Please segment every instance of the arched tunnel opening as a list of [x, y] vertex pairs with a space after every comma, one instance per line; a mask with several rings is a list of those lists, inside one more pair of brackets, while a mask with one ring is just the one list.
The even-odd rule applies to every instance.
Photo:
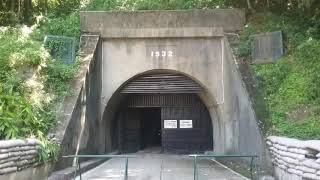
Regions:
[[122, 153], [130, 153], [142, 150], [149, 152], [185, 154], [190, 153], [200, 153], [213, 150], [213, 126], [211, 118], [207, 108], [198, 95], [204, 90], [199, 84], [184, 75], [173, 73], [153, 73], [140, 76], [133, 79], [123, 85], [118, 92], [114, 94], [109, 103], [109, 110], [106, 110], [104, 120], [108, 121], [106, 132], [106, 146], [112, 146], [105, 149], [117, 150]]

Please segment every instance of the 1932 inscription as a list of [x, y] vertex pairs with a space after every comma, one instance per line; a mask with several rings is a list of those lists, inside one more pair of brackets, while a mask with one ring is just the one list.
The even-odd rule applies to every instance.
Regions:
[[154, 59], [163, 59], [172, 58], [177, 56], [176, 53], [176, 45], [147, 45], [146, 50], [146, 55], [151, 58]]
[[154, 51], [152, 50], [150, 55], [152, 56], [150, 57], [173, 57], [173, 53], [174, 54], [172, 50], [166, 50]]

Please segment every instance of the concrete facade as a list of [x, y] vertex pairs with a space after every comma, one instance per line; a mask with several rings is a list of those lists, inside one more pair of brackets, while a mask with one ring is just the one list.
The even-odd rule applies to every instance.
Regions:
[[[223, 32], [233, 32], [241, 30], [245, 22], [244, 13], [236, 8], [228, 10], [164, 11], [120, 12], [80, 12], [82, 33], [96, 34], [100, 35], [100, 40], [96, 40], [95, 49], [89, 49], [90, 53], [85, 56], [88, 60], [82, 65], [83, 73], [79, 75], [76, 85], [78, 94], [73, 97], [74, 110], [69, 112], [69, 116], [61, 117], [61, 124], [58, 128], [57, 135], [63, 146], [69, 147], [61, 154], [88, 153], [107, 153], [115, 150], [112, 146], [112, 124], [115, 120], [115, 115], [121, 101], [125, 96], [118, 93], [124, 85], [135, 77], [152, 72], [177, 72], [189, 77], [200, 84], [206, 90], [199, 95], [210, 113], [213, 127], [214, 152], [221, 153], [258, 154], [261, 158], [261, 162], [265, 162], [266, 155], [264, 142], [247, 92], [241, 78], [230, 47]], [[165, 52], [163, 56], [156, 57], [153, 53], [158, 52]], [[92, 36], [93, 40], [99, 36]], [[80, 127], [75, 129], [71, 127]]]
[[[101, 119], [106, 125], [102, 126], [100, 132], [108, 132], [100, 136], [100, 144], [111, 141], [109, 132], [111, 132], [111, 120], [116, 109], [112, 99], [118, 96], [118, 91], [132, 78], [151, 72], [165, 72], [172, 71], [184, 74], [200, 84], [206, 91], [200, 96], [210, 112], [214, 128], [214, 151], [224, 153], [247, 153], [264, 155], [264, 145], [247, 92], [243, 85], [229, 45], [223, 33], [225, 27], [229, 31], [240, 30], [245, 20], [243, 15], [233, 16], [242, 11], [236, 10], [221, 11], [210, 10], [208, 11], [178, 11], [158, 12], [154, 14], [150, 12], [114, 13], [106, 12], [84, 12], [81, 16], [82, 27], [84, 31], [94, 32], [99, 30], [103, 39], [102, 47], [102, 84], [100, 112], [108, 112], [101, 115]], [[151, 56], [152, 51], [172, 51], [174, 56], [157, 58]], [[159, 25], [165, 20], [160, 17], [171, 17], [166, 20], [165, 25]], [[179, 21], [180, 16], [191, 18], [187, 21], [185, 17]], [[138, 17], [128, 21], [127, 17]], [[226, 21], [216, 17], [226, 17]], [[110, 150], [106, 145], [106, 151]], [[91, 22], [93, 17], [96, 21]], [[146, 20], [140, 22], [141, 18]], [[90, 24], [94, 22], [97, 26]], [[121, 31], [116, 31], [122, 27]]]
[[[199, 83], [206, 91], [200, 96], [210, 112], [213, 121], [214, 133], [213, 135], [215, 151], [223, 153], [257, 153], [262, 155], [263, 147], [262, 138], [247, 94], [241, 81], [240, 75], [237, 71], [230, 49], [224, 37], [212, 37], [210, 38], [196, 38], [154, 39], [108, 39], [103, 42], [102, 83], [102, 99], [101, 112], [106, 111], [112, 111], [113, 105], [110, 100], [115, 93], [125, 84], [133, 78], [146, 73], [158, 71], [164, 72], [168, 72], [172, 71], [181, 73], [189, 77]], [[150, 57], [150, 52], [152, 49], [171, 50], [174, 52], [174, 57], [159, 59]], [[112, 119], [105, 116], [101, 120], [107, 121]], [[106, 142], [110, 142], [109, 135], [106, 135]], [[111, 128], [107, 126], [101, 130]], [[111, 132], [110, 129], [105, 132]]]
[[149, 29], [156, 29], [158, 30], [170, 28], [193, 28], [218, 27], [223, 28], [225, 32], [233, 32], [242, 30], [245, 20], [245, 12], [239, 9], [217, 9], [213, 10], [204, 10], [174, 11], [116, 11], [112, 12], [94, 11], [86, 11], [80, 13], [81, 25], [81, 32], [90, 32], [99, 33], [102, 38], [109, 37], [116, 34], [120, 37], [125, 37], [122, 33], [124, 30], [137, 29], [139, 31]]

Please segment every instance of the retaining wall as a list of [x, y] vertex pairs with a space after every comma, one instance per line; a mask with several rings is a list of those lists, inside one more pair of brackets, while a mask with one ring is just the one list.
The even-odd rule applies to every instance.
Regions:
[[35, 139], [27, 139], [25, 140], [4, 140], [0, 141], [0, 175], [6, 174], [18, 171], [20, 171], [23, 169], [36, 165], [38, 161], [37, 162], [37, 157], [39, 145], [39, 142]]
[[275, 177], [279, 180], [320, 180], [320, 140], [313, 140], [303, 141], [295, 139], [288, 138], [282, 137], [271, 136], [267, 138], [267, 144], [271, 155], [271, 159], [274, 166]]

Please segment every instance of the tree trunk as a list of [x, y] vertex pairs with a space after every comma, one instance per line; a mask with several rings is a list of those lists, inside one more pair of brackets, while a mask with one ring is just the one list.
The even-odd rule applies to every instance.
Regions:
[[247, 5], [249, 10], [252, 10], [252, 8], [250, 0], [247, 0]]
[[48, 0], [44, 0], [45, 2], [44, 8], [45, 10], [45, 14], [47, 14], [48, 8]]
[[3, 0], [0, 1], [1, 2], [0, 7], [2, 9], [6, 9], [5, 3], [6, 4]]
[[29, 22], [29, 21], [31, 18], [33, 10], [32, 4], [32, 0], [23, 0], [24, 11], [23, 12], [23, 17], [25, 22]]
[[[18, 6], [17, 15], [19, 21], [21, 18], [21, 0], [18, 0]], [[22, 0], [22, 1], [23, 1], [24, 0]]]
[[15, 9], [15, 5], [16, 1], [15, 0], [11, 0], [11, 7], [10, 9], [13, 13]]

